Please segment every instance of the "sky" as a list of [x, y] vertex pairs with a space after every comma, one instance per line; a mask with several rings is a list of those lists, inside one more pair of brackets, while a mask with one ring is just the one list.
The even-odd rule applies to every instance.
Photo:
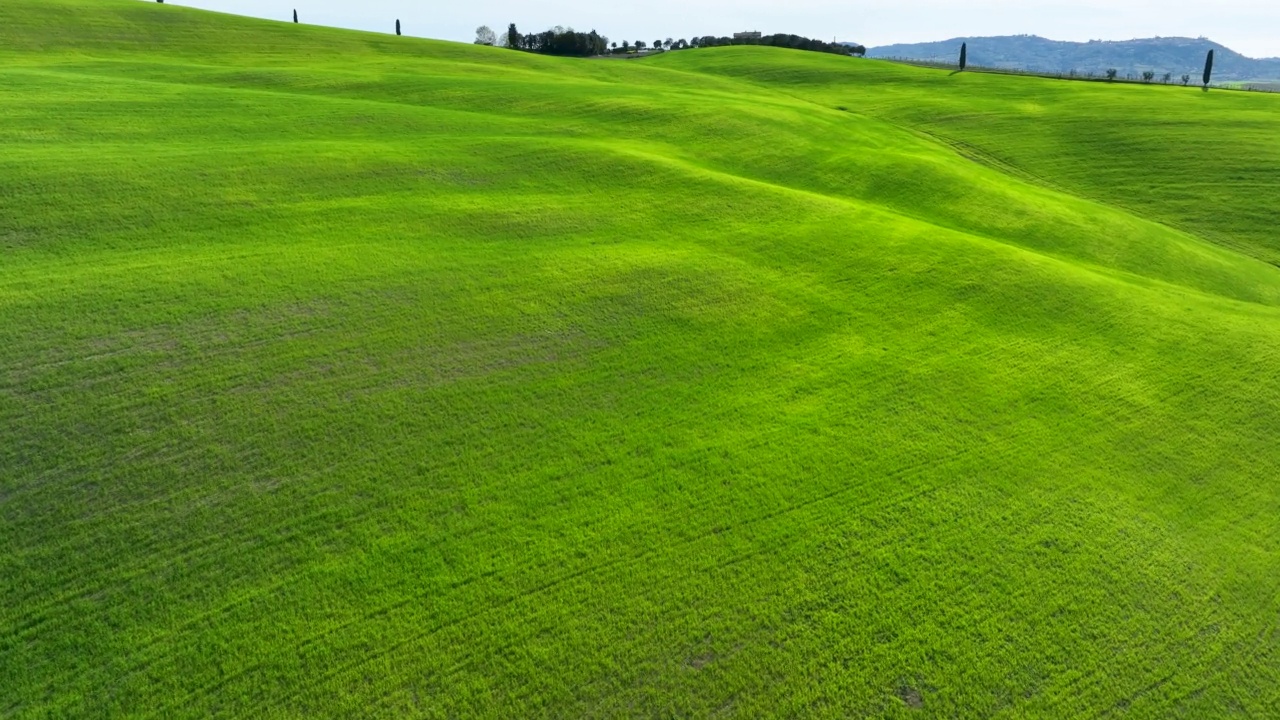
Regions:
[[557, 24], [583, 31], [594, 29], [613, 40], [643, 40], [729, 34], [745, 30], [790, 33], [827, 40], [854, 41], [870, 47], [897, 43], [937, 41], [963, 36], [1034, 34], [1057, 40], [1119, 40], [1159, 36], [1207, 37], [1251, 57], [1280, 57], [1280, 0], [1111, 0], [1040, 1], [1036, 0], [689, 0], [465, 0], [458, 2], [424, 2], [420, 0], [167, 0], [175, 4], [267, 18], [289, 19], [294, 8], [305, 23], [393, 33], [395, 19], [401, 19], [406, 35], [470, 42], [481, 24], [499, 31], [514, 21], [522, 32], [542, 31]]

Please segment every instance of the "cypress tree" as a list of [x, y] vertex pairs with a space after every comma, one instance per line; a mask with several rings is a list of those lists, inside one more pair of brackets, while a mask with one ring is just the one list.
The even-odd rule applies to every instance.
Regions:
[[296, 9], [295, 8], [293, 11], [293, 21], [296, 25], [299, 21], [298, 19], [298, 15]]
[[962, 43], [962, 47], [960, 52], [959, 67], [961, 71], [965, 70], [967, 63], [967, 43]]
[[1210, 49], [1207, 55], [1203, 78], [1203, 85], [1207, 88], [1211, 80], [1214, 60], [1214, 50]]
[[399, 36], [401, 35], [401, 26], [400, 21], [398, 18], [396, 21], [396, 35]]

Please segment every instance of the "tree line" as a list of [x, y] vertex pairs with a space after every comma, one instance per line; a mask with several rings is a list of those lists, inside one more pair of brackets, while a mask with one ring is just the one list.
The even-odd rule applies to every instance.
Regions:
[[476, 30], [476, 44], [498, 46], [540, 54], [583, 57], [611, 54], [626, 54], [651, 48], [655, 50], [676, 50], [737, 45], [761, 45], [844, 55], [865, 56], [866, 48], [859, 45], [849, 46], [788, 34], [776, 34], [756, 38], [701, 36], [691, 40], [666, 38], [654, 40], [651, 45], [642, 40], [613, 42], [593, 30], [587, 33], [577, 32], [570, 28], [557, 27], [538, 33], [523, 35], [513, 22], [504, 34], [499, 35], [487, 26], [482, 26]]
[[690, 43], [690, 47], [715, 47], [737, 45], [758, 45], [828, 53], [848, 56], [852, 55], [862, 57], [866, 52], [865, 47], [858, 45], [850, 46], [838, 43], [831, 43], [791, 34], [775, 34], [754, 38], [718, 37], [708, 36], [696, 38]]

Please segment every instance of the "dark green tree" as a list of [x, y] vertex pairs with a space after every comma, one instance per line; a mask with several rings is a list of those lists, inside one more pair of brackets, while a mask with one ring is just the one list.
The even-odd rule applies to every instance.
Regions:
[[1207, 54], [1203, 78], [1203, 83], [1206, 89], [1211, 81], [1214, 59], [1214, 50], [1210, 49]]
[[962, 43], [962, 47], [960, 52], [959, 67], [961, 71], [965, 70], [967, 65], [967, 43]]
[[514, 49], [520, 48], [522, 44], [522, 39], [517, 27], [513, 22], [509, 26], [507, 33], [508, 47]]
[[295, 8], [293, 11], [293, 21], [296, 25], [299, 21], [298, 19], [298, 15], [296, 9]]
[[396, 22], [395, 28], [397, 37], [401, 35], [401, 24], [399, 19], [397, 19]]

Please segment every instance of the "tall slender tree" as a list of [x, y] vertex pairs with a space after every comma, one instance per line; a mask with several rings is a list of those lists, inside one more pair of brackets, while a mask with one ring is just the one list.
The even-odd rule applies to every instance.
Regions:
[[1206, 89], [1211, 81], [1214, 59], [1214, 50], [1210, 49], [1207, 54], [1203, 78], [1203, 83]]
[[401, 35], [401, 24], [399, 19], [397, 19], [396, 22], [395, 28], [397, 37]]
[[299, 21], [298, 19], [298, 15], [296, 9], [295, 8], [293, 11], [293, 21], [296, 25]]
[[959, 63], [959, 67], [961, 71], [965, 70], [967, 63], [967, 43], [962, 43], [962, 47], [960, 53]]

